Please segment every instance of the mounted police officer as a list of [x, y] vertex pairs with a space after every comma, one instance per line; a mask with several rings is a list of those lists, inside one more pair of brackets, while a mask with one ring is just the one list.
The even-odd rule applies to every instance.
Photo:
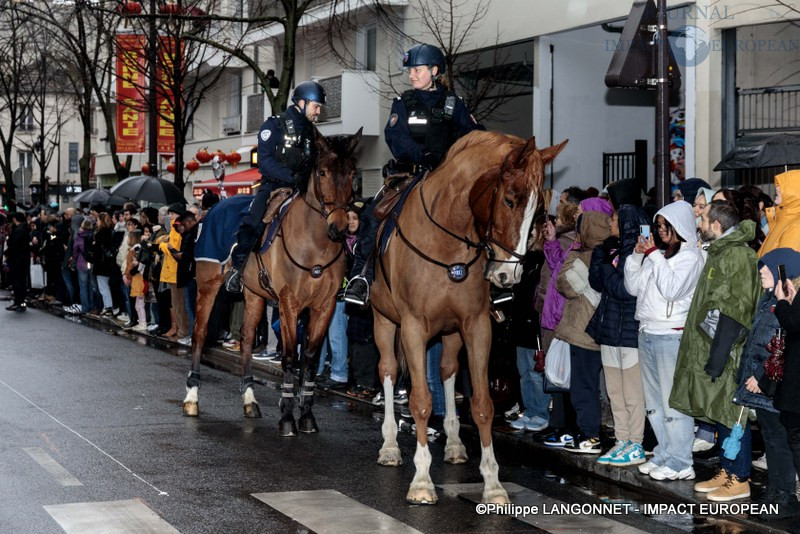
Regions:
[[[454, 142], [460, 137], [480, 127], [467, 110], [464, 102], [445, 86], [445, 81], [442, 77], [446, 69], [445, 58], [440, 48], [427, 44], [420, 44], [409, 49], [404, 56], [403, 67], [408, 69], [409, 79], [412, 89], [406, 91], [393, 102], [389, 119], [384, 131], [386, 141], [396, 161], [390, 161], [384, 169], [388, 173], [408, 172], [416, 175], [418, 180], [429, 170], [436, 168]], [[368, 261], [375, 247], [378, 224], [373, 212], [377, 200], [363, 213], [353, 268], [351, 272], [352, 278], [345, 291], [344, 300], [363, 306], [368, 302], [370, 285], [374, 272], [372, 262]]]
[[237, 293], [242, 291], [241, 271], [250, 253], [260, 238], [264, 228], [262, 220], [265, 214], [271, 192], [278, 187], [294, 187], [310, 173], [316, 158], [313, 123], [317, 121], [321, 108], [326, 102], [326, 95], [322, 85], [312, 81], [304, 81], [296, 86], [292, 98], [293, 104], [282, 113], [266, 120], [261, 127], [258, 138], [258, 164], [261, 177], [260, 185], [248, 213], [242, 222], [237, 235], [237, 244], [232, 254], [232, 267], [226, 276], [225, 286], [228, 291]]

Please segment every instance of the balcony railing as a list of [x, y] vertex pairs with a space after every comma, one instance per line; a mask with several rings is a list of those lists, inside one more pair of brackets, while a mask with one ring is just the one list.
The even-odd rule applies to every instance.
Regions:
[[783, 86], [748, 89], [737, 89], [737, 136], [756, 133], [800, 131], [800, 85], [793, 85], [789, 86]]

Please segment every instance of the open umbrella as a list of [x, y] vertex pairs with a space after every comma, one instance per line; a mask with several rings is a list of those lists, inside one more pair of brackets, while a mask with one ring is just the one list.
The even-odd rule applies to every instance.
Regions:
[[178, 202], [183, 204], [187, 203], [181, 191], [170, 181], [149, 176], [138, 176], [123, 180], [111, 189], [112, 194], [138, 201], [148, 201], [153, 203], [166, 204], [170, 204]]
[[749, 169], [784, 166], [800, 164], [800, 136], [785, 134], [779, 134], [771, 136], [747, 136], [738, 140], [734, 149], [730, 152], [715, 166], [714, 171]]
[[113, 195], [107, 190], [103, 188], [92, 188], [80, 193], [73, 198], [73, 202], [94, 205], [101, 204], [107, 206], [122, 206], [128, 201], [124, 198], [119, 196]]
[[742, 406], [736, 423], [733, 427], [729, 436], [723, 441], [722, 448], [726, 459], [733, 460], [736, 458], [741, 448], [741, 444], [740, 441], [744, 433], [743, 427], [741, 423], [741, 419], [746, 407]]

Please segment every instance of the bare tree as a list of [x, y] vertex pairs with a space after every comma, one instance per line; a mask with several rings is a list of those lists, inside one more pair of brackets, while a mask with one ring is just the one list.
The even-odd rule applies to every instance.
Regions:
[[18, 130], [27, 123], [31, 93], [31, 84], [21, 81], [26, 80], [32, 64], [30, 51], [32, 35], [27, 29], [28, 16], [21, 10], [16, 2], [6, 1], [0, 4], [0, 120], [3, 124], [0, 128], [0, 166], [5, 180], [7, 201], [13, 212], [16, 206], [16, 195], [13, 177], [14, 171], [12, 159]]

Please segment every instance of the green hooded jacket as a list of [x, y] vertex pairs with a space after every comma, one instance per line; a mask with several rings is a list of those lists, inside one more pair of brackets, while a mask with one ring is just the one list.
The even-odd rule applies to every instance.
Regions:
[[708, 257], [692, 300], [680, 346], [669, 403], [671, 407], [690, 416], [731, 428], [738, 420], [740, 408], [731, 401], [737, 389], [737, 374], [746, 334], [736, 341], [721, 376], [713, 381], [704, 369], [709, 358], [712, 339], [699, 327], [709, 311], [716, 310], [734, 320], [749, 331], [761, 291], [760, 279], [757, 268], [757, 255], [747, 244], [755, 237], [755, 222], [746, 219], [731, 233], [712, 243], [708, 250]]

